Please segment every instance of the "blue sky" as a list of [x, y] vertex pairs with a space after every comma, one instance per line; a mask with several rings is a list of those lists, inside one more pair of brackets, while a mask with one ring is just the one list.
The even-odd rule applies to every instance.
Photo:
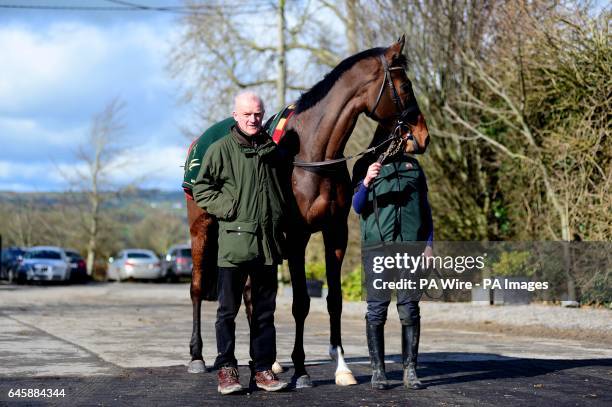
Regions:
[[[119, 97], [126, 105], [123, 117], [126, 127], [122, 142], [127, 148], [123, 160], [132, 163], [112, 174], [112, 180], [119, 185], [136, 178], [143, 179], [139, 186], [179, 190], [182, 177], [182, 166], [189, 141], [180, 129], [191, 122], [188, 107], [179, 103], [179, 83], [173, 81], [165, 69], [172, 40], [177, 36], [179, 28], [176, 14], [155, 12], [109, 12], [41, 11], [0, 9], [0, 171], [0, 190], [23, 191], [45, 191], [66, 189], [67, 184], [57, 167], [69, 170], [75, 165], [75, 149], [86, 138], [93, 115], [99, 112], [114, 98]], [[36, 1], [0, 0], [0, 4], [50, 4], [113, 5], [102, 0], [82, 1]], [[169, 0], [146, 2], [159, 5], [180, 4]]]

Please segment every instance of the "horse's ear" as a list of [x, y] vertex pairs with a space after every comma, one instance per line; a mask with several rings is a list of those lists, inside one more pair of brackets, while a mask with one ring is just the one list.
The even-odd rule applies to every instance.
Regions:
[[399, 44], [399, 53], [401, 54], [403, 50], [405, 43], [405, 34], [401, 34], [403, 35], [398, 39], [397, 43]]
[[401, 55], [405, 44], [405, 34], [403, 34], [398, 40], [398, 41], [392, 44], [387, 50], [386, 55], [387, 59], [391, 62], [397, 58]]

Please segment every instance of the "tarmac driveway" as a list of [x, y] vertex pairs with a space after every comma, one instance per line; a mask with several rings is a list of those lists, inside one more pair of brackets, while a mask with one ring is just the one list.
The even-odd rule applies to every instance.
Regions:
[[[499, 322], [487, 323], [474, 318], [492, 318], [482, 314], [503, 312], [495, 320], [511, 319], [513, 313], [558, 312], [536, 307], [473, 309], [467, 304], [422, 303], [423, 326], [419, 372], [429, 389], [410, 393], [401, 387], [399, 325], [396, 311], [391, 307], [386, 332], [387, 369], [394, 388], [384, 392], [370, 390], [362, 303], [346, 304], [343, 320], [343, 338], [345, 354], [360, 384], [349, 388], [338, 388], [333, 381], [334, 366], [327, 355], [329, 329], [324, 299], [313, 299], [305, 335], [306, 353], [316, 388], [273, 394], [262, 392], [221, 398], [216, 392], [215, 372], [198, 375], [187, 374], [185, 367], [189, 360], [188, 346], [191, 330], [191, 307], [187, 284], [114, 283], [79, 286], [23, 287], [0, 285], [0, 403], [23, 401], [38, 403], [117, 405], [169, 405], [234, 404], [247, 400], [252, 404], [373, 405], [597, 405], [612, 405], [608, 389], [612, 387], [612, 350], [605, 330], [610, 322], [610, 311], [576, 314], [579, 321], [587, 321], [590, 334], [583, 340], [576, 334], [567, 339], [555, 334], [559, 327], [534, 325], [524, 332], [500, 329]], [[289, 370], [283, 374], [288, 380], [292, 374], [290, 360], [293, 341], [293, 321], [290, 311], [291, 297], [279, 296], [276, 318], [278, 358]], [[216, 352], [214, 342], [214, 304], [205, 302], [203, 316], [204, 358], [211, 365]], [[242, 365], [248, 361], [248, 326], [242, 312], [237, 320], [237, 358]], [[8, 397], [9, 390], [22, 389], [64, 389], [65, 397]], [[248, 384], [248, 369], [241, 367], [243, 386]], [[461, 320], [472, 312], [472, 320]]]

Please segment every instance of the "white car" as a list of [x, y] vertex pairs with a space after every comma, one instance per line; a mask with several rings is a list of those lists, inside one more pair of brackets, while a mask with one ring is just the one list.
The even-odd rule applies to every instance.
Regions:
[[23, 260], [20, 264], [17, 273], [17, 280], [22, 282], [27, 281], [70, 281], [70, 266], [69, 259], [62, 248], [53, 246], [36, 246], [26, 250], [23, 256]]
[[120, 281], [128, 279], [158, 279], [162, 277], [162, 270], [160, 260], [154, 252], [150, 250], [140, 249], [126, 249], [119, 252], [116, 256], [109, 258], [107, 273], [108, 280], [115, 280]]

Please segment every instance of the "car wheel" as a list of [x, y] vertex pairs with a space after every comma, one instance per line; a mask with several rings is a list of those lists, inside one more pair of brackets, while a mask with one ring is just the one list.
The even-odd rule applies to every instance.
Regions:
[[172, 273], [170, 277], [170, 281], [173, 283], [175, 283], [179, 282], [179, 276], [177, 274], [173, 273]]
[[15, 275], [13, 275], [12, 280], [14, 281], [18, 284], [25, 284], [27, 281], [27, 276], [26, 276], [22, 273], [18, 273]]
[[167, 269], [167, 270], [164, 277], [161, 279], [159, 280], [165, 281], [171, 283], [176, 281], [176, 277], [175, 274], [171, 268], [169, 269]]

